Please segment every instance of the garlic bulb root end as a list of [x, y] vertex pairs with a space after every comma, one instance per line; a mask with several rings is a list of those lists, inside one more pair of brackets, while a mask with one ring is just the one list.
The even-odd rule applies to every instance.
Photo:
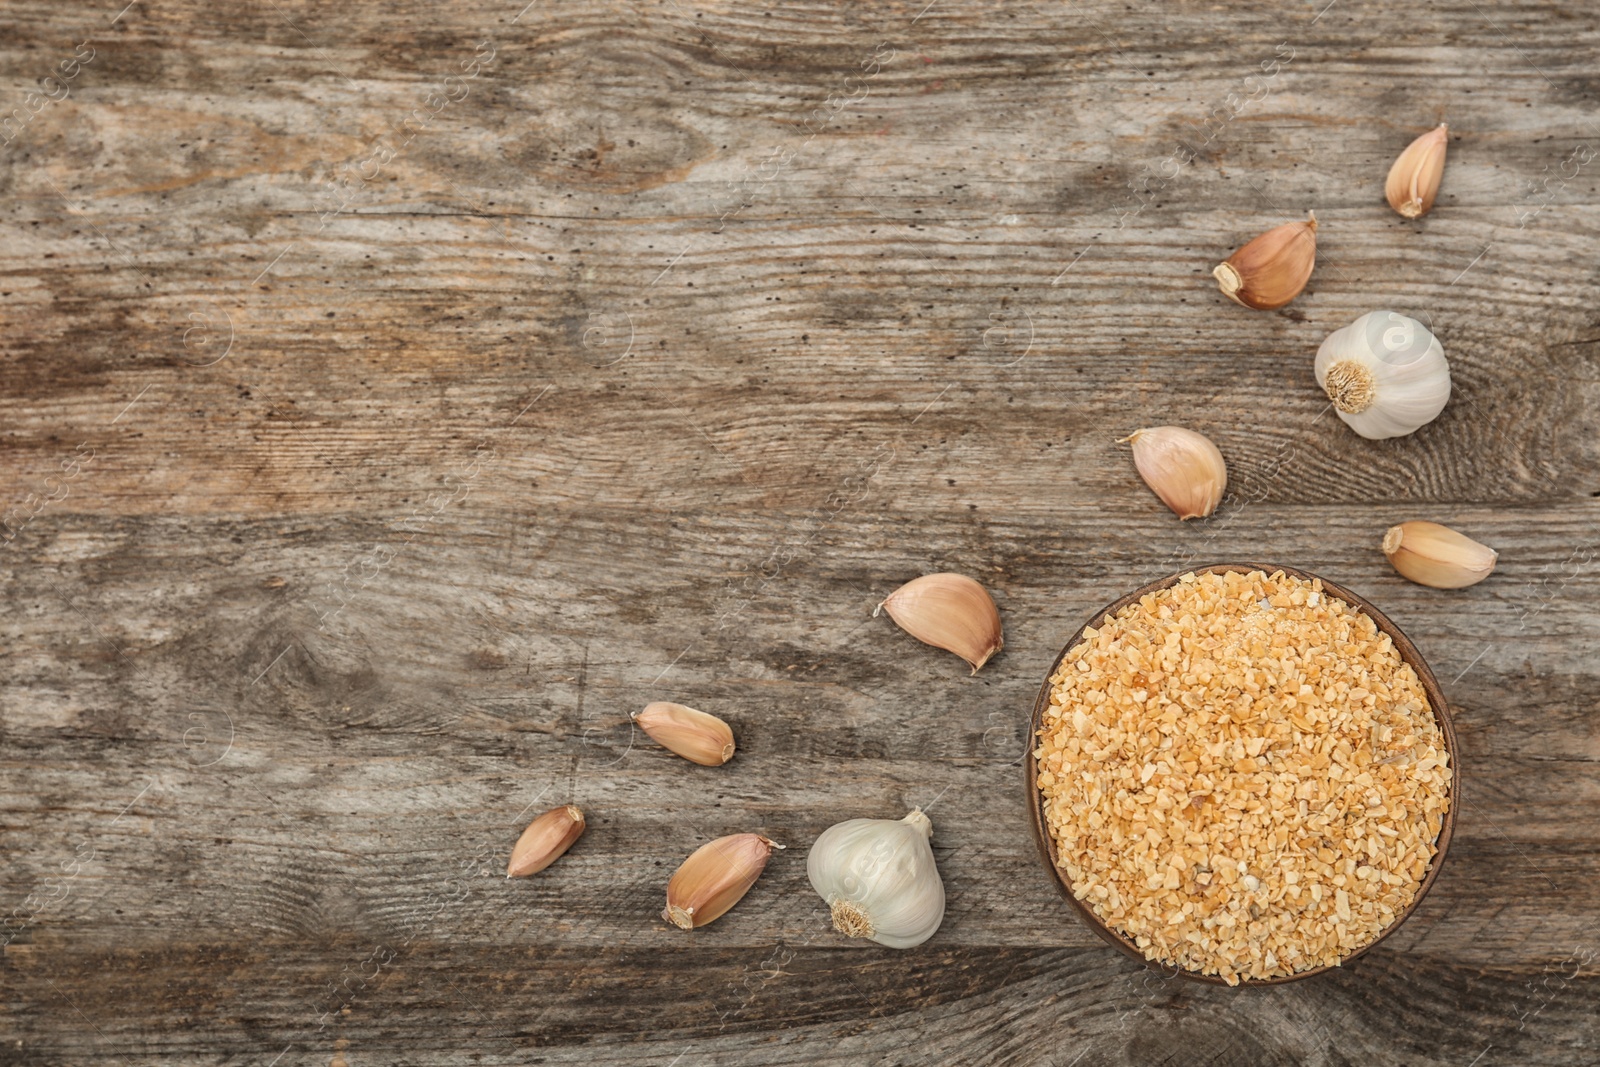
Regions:
[[850, 937], [871, 937], [875, 931], [868, 917], [855, 903], [840, 900], [832, 902], [830, 909], [833, 926], [839, 932]]
[[1348, 414], [1358, 414], [1370, 407], [1376, 394], [1374, 375], [1365, 366], [1353, 360], [1343, 360], [1332, 365], [1326, 373], [1325, 391], [1337, 409]]

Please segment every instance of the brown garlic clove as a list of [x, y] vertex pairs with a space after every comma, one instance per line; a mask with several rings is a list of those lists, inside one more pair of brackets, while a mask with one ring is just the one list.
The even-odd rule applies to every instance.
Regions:
[[576, 805], [565, 805], [546, 812], [534, 820], [526, 829], [515, 844], [507, 868], [507, 877], [525, 877], [545, 869], [568, 850], [584, 832], [586, 824], [582, 811]]
[[685, 930], [691, 930], [708, 924], [726, 913], [748, 892], [764, 869], [774, 848], [784, 848], [762, 835], [747, 833], [719, 838], [700, 847], [678, 868], [669, 881], [664, 919]]
[[1390, 528], [1383, 539], [1382, 549], [1396, 571], [1413, 582], [1435, 588], [1448, 589], [1463, 588], [1484, 580], [1493, 570], [1497, 561], [1497, 552], [1448, 527], [1428, 521], [1410, 521]]
[[1136, 430], [1126, 441], [1131, 443], [1136, 467], [1144, 481], [1169, 508], [1182, 520], [1210, 516], [1221, 501], [1227, 485], [1226, 465], [1218, 447], [1202, 434], [1176, 425]]
[[920, 641], [955, 653], [970, 664], [974, 675], [1003, 647], [1002, 624], [993, 599], [979, 583], [963, 575], [945, 572], [926, 575], [907, 583], [889, 595], [874, 611], [874, 617], [885, 610], [896, 624]]
[[735, 751], [735, 740], [729, 725], [717, 717], [680, 704], [665, 702], [653, 702], [633, 716], [633, 720], [653, 739], [674, 753], [702, 766], [719, 766], [731, 759]]
[[1269, 310], [1287, 305], [1305, 288], [1315, 264], [1317, 223], [1314, 214], [1309, 212], [1307, 221], [1284, 224], [1261, 234], [1236, 251], [1212, 271], [1223, 294], [1241, 305], [1254, 309]]
[[1394, 210], [1407, 219], [1416, 219], [1427, 213], [1432, 207], [1438, 192], [1445, 163], [1448, 141], [1448, 129], [1446, 123], [1415, 139], [1393, 163], [1386, 179], [1385, 192], [1387, 201]]

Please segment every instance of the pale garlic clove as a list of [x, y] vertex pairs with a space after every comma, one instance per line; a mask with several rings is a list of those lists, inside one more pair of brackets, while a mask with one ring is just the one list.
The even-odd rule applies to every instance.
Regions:
[[1137, 430], [1124, 441], [1131, 444], [1136, 468], [1146, 483], [1167, 506], [1183, 520], [1210, 516], [1220, 503], [1227, 486], [1226, 464], [1217, 446], [1200, 433], [1178, 426], [1161, 426]]
[[1445, 163], [1448, 141], [1448, 127], [1442, 122], [1438, 127], [1415, 139], [1393, 163], [1386, 179], [1385, 192], [1387, 201], [1394, 210], [1407, 219], [1416, 219], [1427, 213], [1432, 207], [1438, 192]]
[[583, 812], [575, 805], [564, 805], [550, 810], [539, 816], [525, 829], [513, 848], [507, 869], [507, 877], [525, 877], [543, 870], [566, 852], [584, 832], [586, 826]]
[[669, 881], [663, 918], [684, 930], [705, 926], [727, 912], [748, 892], [764, 869], [773, 850], [784, 848], [761, 835], [746, 833], [716, 839], [699, 848], [678, 868]]
[[653, 739], [674, 753], [702, 766], [719, 766], [731, 759], [735, 751], [735, 741], [730, 726], [720, 718], [680, 704], [654, 701], [633, 716], [633, 720]]
[[1396, 571], [1409, 580], [1429, 587], [1445, 589], [1463, 588], [1480, 582], [1492, 572], [1497, 562], [1497, 552], [1450, 528], [1434, 522], [1416, 520], [1398, 524], [1387, 531], [1381, 548]]
[[968, 662], [974, 675], [1003, 647], [1002, 625], [995, 602], [980, 584], [964, 575], [942, 572], [918, 577], [891, 593], [873, 612], [874, 617], [884, 610], [898, 626], [922, 642], [953, 652]]
[[1212, 271], [1223, 294], [1237, 303], [1253, 309], [1270, 310], [1285, 306], [1304, 290], [1315, 264], [1317, 222], [1313, 213], [1308, 212], [1308, 220], [1280, 225], [1256, 237], [1232, 254]]

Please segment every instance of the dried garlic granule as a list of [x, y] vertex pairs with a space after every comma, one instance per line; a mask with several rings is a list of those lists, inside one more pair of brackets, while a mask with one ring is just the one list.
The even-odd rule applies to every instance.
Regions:
[[1058, 665], [1036, 752], [1047, 821], [1075, 896], [1154, 960], [1221, 977], [1230, 984], [1334, 964], [1381, 935], [1412, 901], [1432, 859], [1450, 795], [1451, 775], [1444, 740], [1417, 675], [1369, 617], [1323, 592], [1320, 582], [1258, 572], [1189, 574], [1088, 629]]

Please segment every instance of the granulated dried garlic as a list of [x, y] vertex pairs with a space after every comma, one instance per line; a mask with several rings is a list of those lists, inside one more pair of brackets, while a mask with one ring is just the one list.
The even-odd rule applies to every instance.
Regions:
[[1388, 930], [1412, 903], [1436, 856], [1437, 840], [1451, 803], [1452, 769], [1444, 735], [1415, 671], [1373, 619], [1324, 591], [1319, 582], [1254, 571], [1186, 575], [1085, 630], [1054, 671], [1035, 753], [1038, 786], [1058, 862], [1078, 900], [1151, 959], [1222, 978], [1231, 984], [1335, 965]]

